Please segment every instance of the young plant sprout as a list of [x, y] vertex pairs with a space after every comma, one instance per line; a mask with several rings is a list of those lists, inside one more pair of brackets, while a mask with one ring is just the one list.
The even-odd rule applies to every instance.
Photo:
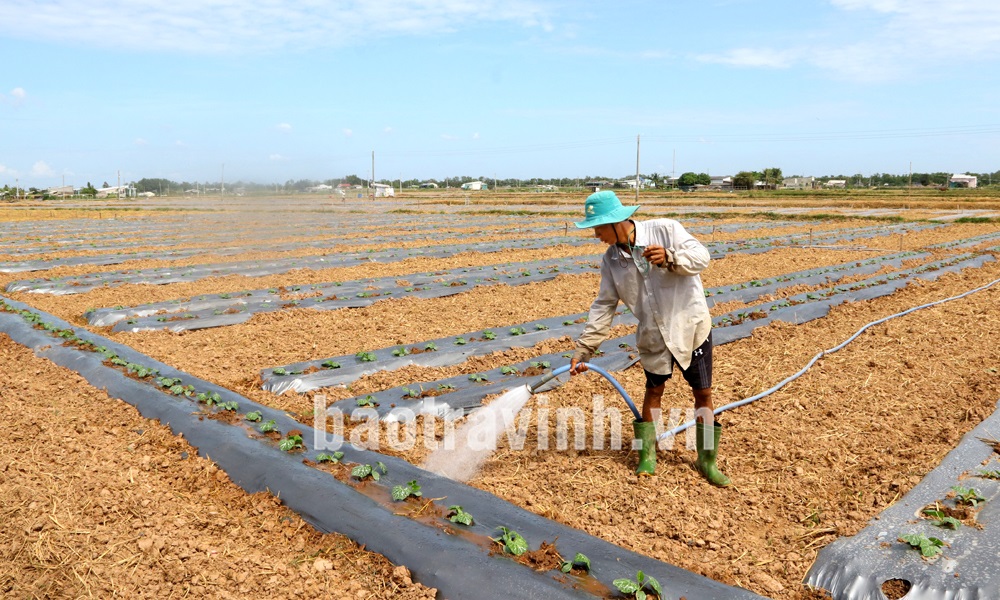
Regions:
[[412, 480], [405, 485], [397, 485], [393, 487], [391, 493], [393, 500], [397, 501], [401, 501], [411, 496], [418, 497], [422, 496], [421, 487], [416, 480]]
[[245, 420], [253, 422], [258, 422], [262, 420], [262, 415], [260, 411], [253, 411], [245, 414]]
[[317, 454], [316, 458], [316, 462], [320, 463], [324, 462], [339, 463], [345, 454], [341, 451], [336, 451], [331, 454], [329, 453], [321, 453]]
[[459, 505], [453, 505], [449, 507], [449, 519], [452, 523], [461, 524], [469, 526], [473, 525], [474, 520], [471, 514], [467, 512]]
[[515, 531], [502, 526], [498, 528], [503, 532], [498, 538], [494, 538], [495, 541], [502, 545], [505, 551], [516, 556], [524, 554], [528, 549], [528, 545], [525, 539]]
[[374, 465], [366, 464], [355, 466], [351, 472], [351, 476], [358, 478], [360, 480], [370, 477], [375, 481], [379, 481], [381, 475], [387, 474], [387, 467], [380, 461]]
[[299, 450], [303, 449], [303, 441], [302, 436], [298, 434], [293, 434], [279, 441], [279, 449], [288, 452], [295, 450]]
[[935, 537], [928, 537], [923, 534], [904, 534], [897, 539], [902, 542], [908, 543], [913, 548], [919, 549], [923, 558], [933, 558], [942, 552], [942, 548], [945, 544], [943, 541]]
[[637, 600], [644, 600], [647, 596], [645, 589], [647, 587], [652, 591], [656, 593], [658, 598], [662, 598], [663, 594], [662, 589], [659, 583], [655, 578], [645, 575], [641, 570], [637, 572], [636, 580], [624, 578], [614, 580], [613, 583], [618, 590], [622, 593], [633, 597]]
[[561, 563], [560, 570], [564, 573], [569, 573], [574, 567], [584, 569], [589, 573], [591, 569], [591, 564], [589, 558], [585, 555], [581, 553], [576, 553], [575, 557], [570, 561], [564, 561]]

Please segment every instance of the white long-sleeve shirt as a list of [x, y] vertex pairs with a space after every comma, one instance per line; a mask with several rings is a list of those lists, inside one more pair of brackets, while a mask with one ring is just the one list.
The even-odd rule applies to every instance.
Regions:
[[[707, 339], [712, 327], [711, 317], [705, 297], [700, 274], [710, 263], [709, 251], [677, 221], [668, 218], [635, 222], [635, 245], [631, 255], [616, 245], [611, 245], [603, 256], [601, 267], [601, 281], [598, 295], [591, 307], [585, 331], [576, 343], [579, 358], [588, 361], [608, 337], [618, 302], [623, 302], [638, 320], [636, 343], [644, 369], [657, 374], [669, 374], [672, 369], [671, 355], [683, 369], [689, 368], [693, 351]], [[642, 256], [642, 252], [648, 245], [660, 245], [673, 255], [674, 269], [649, 264]]]

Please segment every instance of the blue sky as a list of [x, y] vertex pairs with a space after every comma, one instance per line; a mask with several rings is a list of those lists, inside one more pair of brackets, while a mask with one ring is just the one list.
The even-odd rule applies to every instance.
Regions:
[[1000, 168], [1000, 4], [995, 0], [658, 1], [476, 0], [0, 0], [0, 184], [41, 187], [124, 181], [157, 176], [179, 181], [252, 181], [260, 183], [370, 175], [373, 151], [376, 178], [624, 176], [635, 171], [636, 137], [641, 137], [641, 172], [730, 174], [779, 166], [786, 175], [878, 173], [994, 171]]

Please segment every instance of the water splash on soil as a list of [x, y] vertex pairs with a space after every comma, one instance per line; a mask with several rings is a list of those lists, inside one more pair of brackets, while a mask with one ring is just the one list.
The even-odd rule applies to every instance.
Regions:
[[530, 398], [531, 393], [526, 385], [507, 392], [487, 405], [470, 414], [465, 424], [456, 429], [453, 447], [444, 446], [430, 454], [424, 462], [423, 469], [463, 482], [468, 481], [479, 471], [483, 464], [496, 449], [499, 436], [504, 432], [508, 425], [512, 425], [517, 414]]

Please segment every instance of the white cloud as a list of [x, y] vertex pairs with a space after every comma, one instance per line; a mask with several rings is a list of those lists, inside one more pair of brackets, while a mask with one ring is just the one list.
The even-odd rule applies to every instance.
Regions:
[[292, 129], [292, 125], [287, 123], [280, 123], [275, 126], [275, 127], [278, 131], [283, 132], [290, 132]]
[[782, 69], [790, 67], [794, 63], [793, 52], [758, 48], [739, 48], [727, 51], [721, 54], [701, 55], [696, 58], [703, 62], [723, 64], [732, 66]]
[[[548, 11], [539, 0], [385, 0], [377, 2], [337, 0], [290, 3], [268, 0], [247, 3], [240, 0], [176, 0], [172, 2], [117, 0], [48, 0], [44, 3], [24, 2], [0, 2], [0, 32], [13, 37], [77, 42], [122, 48], [168, 49], [194, 53], [264, 52], [280, 48], [309, 49], [344, 45], [379, 37], [423, 35], [453, 32], [483, 24], [506, 22], [547, 31], [553, 26]], [[115, 35], [94, 35], [95, 31], [113, 31]]]
[[4, 165], [0, 164], [0, 175], [6, 175], [12, 177], [19, 175], [16, 170], [10, 169]]
[[480, 138], [480, 134], [477, 132], [472, 135], [472, 139], [475, 140], [479, 140]]
[[343, 131], [343, 135], [346, 137], [351, 137], [353, 136], [353, 132], [354, 131], [349, 128], [344, 128]]
[[[910, 77], [940, 68], [951, 68], [960, 64], [967, 68], [974, 63], [993, 60], [1000, 52], [1000, 4], [992, 0], [956, 0], [943, 4], [936, 0], [829, 0], [831, 6], [846, 14], [824, 19], [826, 25], [813, 27], [796, 39], [794, 31], [783, 36], [791, 41], [788, 47], [737, 48], [715, 54], [696, 56], [696, 60], [739, 67], [764, 68], [816, 67], [852, 79], [876, 81]], [[853, 26], [860, 21], [864, 26]]]
[[393, 133], [394, 131], [392, 127], [388, 126], [386, 126], [383, 130], [384, 133], [389, 134]]
[[175, 142], [175, 146], [181, 148], [187, 147], [187, 144], [181, 140], [176, 140]]
[[31, 172], [32, 176], [50, 176], [54, 175], [54, 171], [52, 169], [48, 164], [43, 161], [36, 161], [32, 167]]
[[277, 153], [274, 153], [269, 155], [269, 160], [274, 161], [287, 161], [290, 159], [287, 157]]
[[143, 138], [136, 138], [133, 143], [137, 146], [144, 146], [148, 145], [148, 141]]
[[459, 138], [455, 136], [450, 134], [444, 133], [440, 136], [442, 140], [450, 141], [454, 141], [458, 139]]
[[14, 106], [18, 106], [25, 102], [27, 98], [27, 94], [25, 90], [19, 86], [10, 91], [7, 95], [0, 94], [0, 102]]

